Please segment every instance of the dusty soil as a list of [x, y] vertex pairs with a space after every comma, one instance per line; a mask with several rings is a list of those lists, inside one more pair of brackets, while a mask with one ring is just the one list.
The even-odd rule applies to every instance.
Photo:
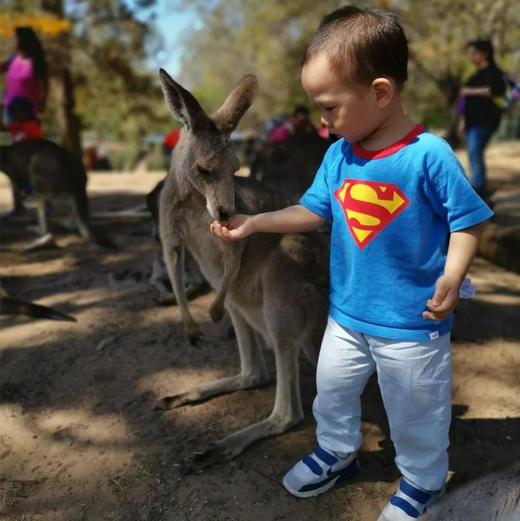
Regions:
[[[374, 380], [370, 381], [363, 397], [363, 429], [365, 436], [361, 458], [362, 470], [355, 482], [313, 500], [297, 500], [286, 493], [279, 482], [289, 467], [314, 446], [314, 426], [310, 409], [314, 393], [313, 368], [302, 360], [302, 392], [306, 417], [299, 426], [278, 437], [260, 442], [236, 459], [184, 477], [182, 467], [193, 452], [202, 449], [210, 442], [269, 415], [274, 397], [274, 386], [236, 393], [162, 414], [152, 411], [156, 398], [238, 371], [236, 347], [226, 320], [216, 325], [209, 322], [208, 309], [212, 293], [193, 300], [192, 309], [203, 330], [203, 338], [197, 347], [189, 344], [180, 329], [177, 307], [157, 307], [154, 289], [146, 283], [155, 249], [148, 221], [112, 222], [105, 232], [122, 248], [110, 252], [85, 243], [67, 231], [57, 231], [58, 248], [22, 253], [15, 249], [32, 237], [21, 222], [2, 226], [1, 274], [3, 287], [13, 295], [50, 305], [77, 317], [77, 323], [41, 321], [1, 317], [0, 486], [0, 519], [7, 521], [262, 521], [334, 519], [340, 521], [373, 521], [398, 481], [382, 403]], [[451, 454], [452, 486], [520, 459], [520, 276], [478, 259], [470, 273], [478, 288], [478, 296], [458, 307], [454, 337], [453, 420]], [[158, 174], [91, 174], [89, 189], [94, 212], [133, 206], [142, 202], [142, 197], [162, 175]], [[6, 180], [1, 180], [0, 210], [7, 210]], [[108, 225], [99, 219], [97, 226]]]

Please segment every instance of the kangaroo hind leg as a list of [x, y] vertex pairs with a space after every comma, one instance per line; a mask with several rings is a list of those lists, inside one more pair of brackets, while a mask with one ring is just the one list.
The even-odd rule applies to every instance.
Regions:
[[240, 359], [241, 369], [240, 373], [233, 376], [223, 378], [197, 386], [188, 391], [161, 399], [156, 406], [156, 410], [164, 410], [178, 407], [187, 404], [197, 403], [213, 397], [235, 391], [257, 387], [269, 382], [270, 378], [264, 359], [262, 351], [257, 340], [256, 333], [247, 323], [234, 308], [230, 308], [230, 313], [236, 333]]
[[195, 455], [190, 470], [197, 470], [235, 457], [253, 443], [261, 439], [282, 433], [303, 419], [303, 412], [301, 401], [299, 383], [299, 369], [298, 358], [299, 350], [295, 344], [289, 341], [282, 344], [276, 344], [275, 349], [277, 380], [275, 402], [273, 410], [268, 418], [236, 432], [216, 442], [205, 451]]

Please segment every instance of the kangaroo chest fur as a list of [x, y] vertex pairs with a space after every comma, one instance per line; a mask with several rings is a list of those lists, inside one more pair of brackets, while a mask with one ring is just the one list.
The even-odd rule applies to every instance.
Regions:
[[206, 208], [204, 199], [200, 194], [192, 192], [183, 197], [176, 186], [177, 180], [170, 174], [165, 184], [164, 191], [161, 201], [161, 218], [165, 220], [165, 225], [168, 229], [168, 233], [173, 233], [179, 245], [184, 245], [190, 252], [197, 262], [204, 276], [214, 289], [219, 289], [224, 272], [224, 255], [225, 249], [230, 249], [232, 245], [224, 243], [212, 235], [209, 228], [211, 220]]

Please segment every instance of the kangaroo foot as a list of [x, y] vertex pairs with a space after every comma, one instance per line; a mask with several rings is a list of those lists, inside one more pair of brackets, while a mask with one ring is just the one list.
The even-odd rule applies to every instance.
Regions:
[[280, 434], [299, 422], [302, 418], [298, 415], [284, 417], [272, 416], [269, 418], [259, 422], [234, 433], [210, 445], [205, 451], [194, 453], [193, 457], [187, 468], [193, 472], [236, 457], [252, 444], [257, 441], [275, 435]]
[[191, 345], [197, 345], [198, 341], [200, 340], [201, 332], [200, 328], [198, 324], [194, 322], [183, 323], [183, 328], [188, 340]]
[[224, 443], [220, 442], [217, 442], [210, 445], [206, 450], [199, 452], [195, 452], [192, 457], [184, 469], [184, 473], [192, 473], [225, 461], [232, 459], [240, 454], [243, 449], [238, 447], [231, 447]]
[[154, 407], [154, 411], [164, 411], [177, 408], [189, 402], [184, 398], [182, 394], [177, 395], [169, 396], [163, 398], [158, 401]]
[[23, 246], [23, 251], [31, 251], [39, 249], [50, 248], [54, 248], [58, 247], [54, 239], [54, 237], [51, 233], [47, 233], [29, 243], [28, 243]]

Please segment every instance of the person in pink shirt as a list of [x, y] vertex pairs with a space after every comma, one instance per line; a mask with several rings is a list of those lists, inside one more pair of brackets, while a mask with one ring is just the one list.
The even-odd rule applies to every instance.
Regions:
[[3, 122], [7, 125], [10, 121], [8, 108], [15, 98], [26, 98], [31, 101], [34, 113], [39, 116], [43, 113], [46, 101], [48, 80], [46, 60], [42, 46], [35, 32], [29, 27], [17, 27], [15, 31], [16, 45], [16, 52], [8, 59], [0, 65], [0, 72], [6, 73], [5, 89], [2, 100], [3, 106]]
[[283, 141], [298, 132], [303, 133], [317, 133], [316, 129], [310, 119], [310, 113], [308, 108], [304, 105], [297, 105], [294, 110], [292, 115], [288, 120], [283, 122], [273, 129], [269, 134], [268, 139], [270, 143], [277, 143]]
[[8, 109], [10, 122], [4, 127], [10, 132], [13, 143], [26, 140], [37, 139], [43, 139], [43, 134], [41, 126], [36, 116], [33, 111], [31, 100], [21, 97], [16, 97], [10, 102]]

